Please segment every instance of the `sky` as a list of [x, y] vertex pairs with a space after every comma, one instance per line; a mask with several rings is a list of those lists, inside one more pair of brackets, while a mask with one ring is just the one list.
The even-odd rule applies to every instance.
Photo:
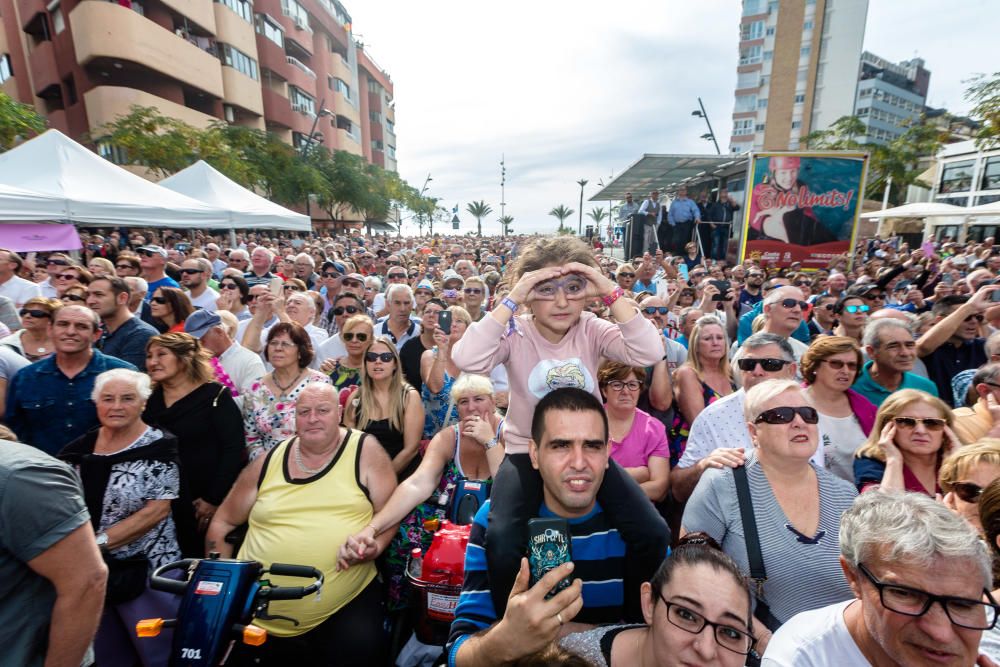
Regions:
[[[400, 175], [419, 190], [429, 174], [427, 193], [449, 209], [458, 204], [462, 234], [476, 228], [476, 220], [464, 210], [470, 201], [485, 200], [494, 210], [483, 222], [484, 233], [499, 233], [501, 155], [506, 165], [505, 214], [513, 216], [515, 233], [552, 232], [559, 223], [546, 213], [560, 204], [579, 212], [580, 179], [586, 179], [584, 213], [599, 205], [585, 200], [644, 153], [714, 154], [712, 143], [699, 137], [707, 131], [703, 120], [691, 115], [701, 96], [723, 152], [727, 150], [735, 85], [740, 7], [738, 0], [617, 0], [613, 3], [557, 0], [489, 2], [482, 0], [435, 0], [426, 3], [397, 0], [343, 0], [353, 20], [355, 38], [364, 42], [371, 57], [392, 76], [396, 106], [397, 158]], [[870, 0], [864, 48], [892, 61], [923, 57], [931, 74], [928, 104], [967, 113], [963, 82], [977, 73], [998, 70], [996, 41], [1000, 18], [990, 0]], [[403, 234], [416, 234], [416, 225], [404, 215]], [[452, 233], [450, 224], [434, 230]], [[567, 221], [577, 225], [578, 213]]]

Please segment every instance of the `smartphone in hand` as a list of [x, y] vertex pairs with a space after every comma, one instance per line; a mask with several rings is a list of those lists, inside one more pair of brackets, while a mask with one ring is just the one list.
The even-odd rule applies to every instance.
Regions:
[[284, 280], [279, 277], [273, 277], [269, 283], [269, 290], [272, 295], [279, 298], [283, 295]]
[[445, 335], [450, 335], [452, 330], [452, 312], [448, 310], [438, 312], [438, 326]]
[[[533, 518], [528, 521], [528, 555], [530, 570], [530, 582], [533, 587], [548, 571], [572, 560], [571, 547], [571, 538], [566, 520], [558, 518]], [[546, 595], [546, 599], [550, 598], [571, 585], [571, 581], [568, 577], [563, 579]]]

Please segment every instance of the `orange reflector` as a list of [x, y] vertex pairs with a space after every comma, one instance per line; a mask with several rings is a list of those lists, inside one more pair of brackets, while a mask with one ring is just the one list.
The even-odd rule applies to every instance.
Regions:
[[160, 633], [164, 623], [163, 618], [157, 618], [153, 619], [148, 619], [140, 620], [136, 625], [136, 632], [138, 637], [157, 637]]
[[267, 632], [265, 629], [252, 625], [248, 625], [244, 628], [242, 639], [243, 643], [252, 646], [261, 646], [266, 640], [267, 636]]
[[435, 517], [431, 519], [427, 519], [423, 521], [423, 527], [425, 531], [431, 532], [435, 532], [439, 529], [441, 525], [441, 521]]

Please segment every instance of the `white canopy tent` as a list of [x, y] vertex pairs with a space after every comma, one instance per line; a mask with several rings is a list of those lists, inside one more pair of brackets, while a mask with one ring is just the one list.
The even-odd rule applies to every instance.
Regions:
[[940, 216], [961, 216], [969, 214], [969, 209], [962, 207], [936, 202], [928, 202], [924, 203], [913, 203], [891, 208], [863, 213], [860, 217], [877, 219], [890, 218], [920, 218]]
[[966, 213], [971, 216], [1000, 216], [1000, 201], [998, 201], [965, 209]]
[[[113, 164], [53, 129], [0, 155], [0, 183], [13, 189], [9, 197], [0, 190], [0, 220], [63, 220], [79, 224], [92, 225], [185, 228], [231, 228], [231, 213], [159, 186]], [[46, 209], [47, 204], [37, 199], [39, 195], [60, 204], [59, 211]], [[18, 193], [18, 189], [36, 195], [35, 200]]]
[[295, 212], [276, 204], [231, 180], [201, 159], [194, 164], [159, 182], [160, 186], [195, 199], [210, 206], [231, 211], [230, 228], [242, 228], [271, 229], [310, 232], [312, 227], [310, 217]]

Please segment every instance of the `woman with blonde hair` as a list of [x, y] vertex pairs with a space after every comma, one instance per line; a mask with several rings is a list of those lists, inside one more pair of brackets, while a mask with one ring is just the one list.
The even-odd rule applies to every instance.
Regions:
[[458, 379], [461, 371], [452, 359], [451, 354], [454, 345], [462, 339], [472, 322], [471, 314], [462, 306], [452, 306], [446, 309], [452, 313], [451, 334], [446, 334], [436, 325], [433, 333], [434, 347], [422, 353], [420, 362], [422, 383], [421, 396], [426, 412], [423, 436], [428, 440], [457, 418], [454, 402], [450, 400], [451, 385]]
[[425, 420], [425, 411], [418, 392], [404, 380], [398, 350], [387, 336], [377, 336], [365, 352], [365, 366], [360, 383], [348, 398], [343, 417], [344, 425], [350, 428], [356, 428], [374, 436], [389, 454], [398, 479], [402, 481], [415, 471], [420, 462], [419, 447]]
[[941, 489], [944, 494], [944, 504], [971, 523], [982, 534], [983, 528], [979, 516], [979, 501], [984, 489], [1000, 476], [1000, 438], [984, 438], [974, 443], [963, 446], [949, 456], [945, 458], [941, 465], [938, 478]]
[[925, 392], [913, 389], [903, 389], [895, 392], [880, 405], [869, 439], [855, 453], [854, 468], [855, 484], [860, 492], [878, 488], [888, 491], [903, 491], [924, 493], [933, 497], [940, 491], [937, 482], [940, 467], [945, 457], [962, 445], [952, 430], [953, 418], [951, 410], [943, 401]]
[[55, 310], [64, 305], [59, 300], [39, 296], [30, 299], [24, 303], [19, 312], [23, 328], [0, 340], [0, 344], [8, 346], [13, 349], [32, 363], [51, 356], [54, 352], [54, 348], [50, 326]]
[[725, 327], [719, 318], [712, 315], [704, 315], [696, 321], [688, 345], [688, 357], [684, 364], [674, 373], [674, 420], [670, 430], [670, 455], [671, 468], [676, 465], [684, 451], [691, 424], [706, 406], [736, 390], [732, 369], [728, 361], [729, 342]]
[[145, 423], [176, 435], [181, 469], [179, 498], [173, 501], [173, 517], [176, 525], [178, 542], [184, 557], [204, 557], [203, 536], [216, 509], [225, 497], [242, 468], [244, 444], [243, 420], [229, 389], [214, 381], [214, 373], [210, 364], [210, 354], [195, 338], [185, 333], [169, 333], [151, 337], [146, 348], [146, 370], [155, 385], [141, 418]]
[[636, 281], [636, 270], [632, 264], [625, 263], [618, 266], [615, 272], [615, 279], [617, 283], [624, 291], [629, 292], [633, 289]]

